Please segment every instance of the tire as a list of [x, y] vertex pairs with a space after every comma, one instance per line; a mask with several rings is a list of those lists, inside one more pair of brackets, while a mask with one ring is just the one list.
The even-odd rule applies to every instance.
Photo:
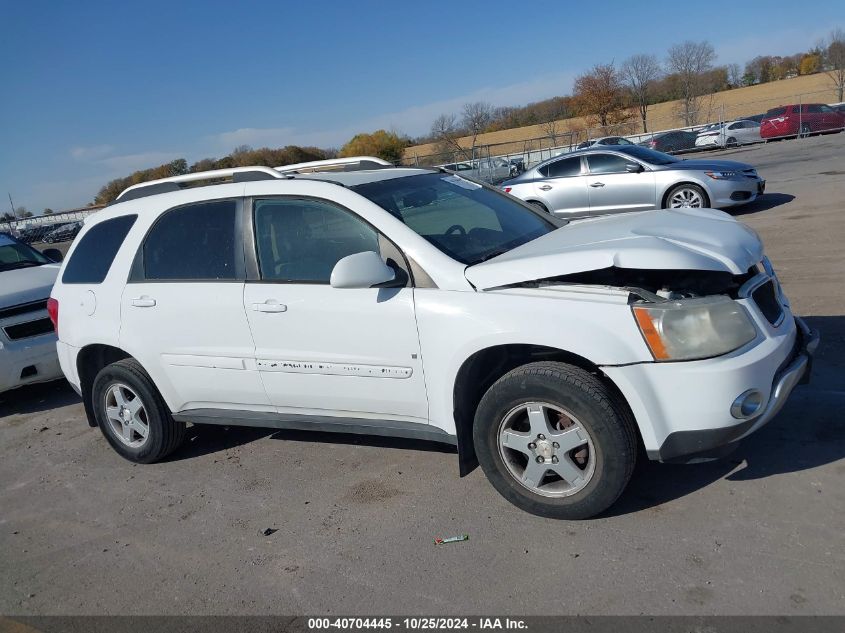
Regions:
[[[706, 193], [700, 186], [689, 183], [685, 183], [673, 187], [665, 197], [664, 208], [681, 208], [685, 207], [700, 208], [709, 208], [710, 202]], [[685, 199], [688, 204], [681, 204]]]
[[140, 364], [134, 359], [124, 359], [102, 369], [95, 378], [92, 389], [92, 401], [97, 422], [104, 436], [115, 451], [129, 461], [148, 464], [161, 460], [180, 446], [186, 436], [186, 424], [174, 421], [166, 404], [149, 376]]
[[[497, 380], [482, 398], [475, 415], [473, 433], [475, 451], [483, 471], [495, 489], [510, 502], [529, 513], [549, 518], [574, 520], [590, 518], [606, 510], [617, 500], [630, 480], [636, 462], [637, 446], [634, 424], [627, 410], [598, 378], [579, 368], [558, 362], [535, 362], [518, 367]], [[537, 433], [537, 429], [546, 429], [548, 433]]]
[[542, 203], [537, 201], [529, 201], [530, 205], [545, 213], [549, 213], [549, 211], [547, 207]]
[[811, 126], [807, 123], [802, 123], [799, 132], [799, 138], [806, 138], [810, 136], [812, 132]]
[[729, 137], [728, 139], [727, 137], [725, 144], [725, 148], [733, 148], [737, 147], [737, 142], [735, 138], [733, 137]]

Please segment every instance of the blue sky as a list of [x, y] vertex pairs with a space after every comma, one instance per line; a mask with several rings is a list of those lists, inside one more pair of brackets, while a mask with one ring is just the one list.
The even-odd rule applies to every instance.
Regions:
[[758, 54], [790, 54], [810, 47], [836, 26], [845, 27], [845, 2], [814, 0], [810, 11], [798, 11], [795, 2], [746, 0], [741, 3], [712, 0], [703, 6], [692, 2], [605, 2], [433, 0], [266, 2], [56, 2], [0, 0], [0, 91], [0, 194], [33, 211], [68, 208], [88, 203], [105, 181], [176, 158], [196, 159], [226, 155], [235, 145], [270, 146], [301, 144], [338, 147], [355, 133], [385, 127], [413, 135], [425, 133], [438, 113], [457, 112], [466, 101], [485, 100], [497, 105], [514, 105], [570, 92], [574, 76], [596, 63], [619, 62], [635, 52], [656, 53], [662, 60], [669, 45], [688, 39], [707, 39], [716, 47], [719, 63], [744, 62]]

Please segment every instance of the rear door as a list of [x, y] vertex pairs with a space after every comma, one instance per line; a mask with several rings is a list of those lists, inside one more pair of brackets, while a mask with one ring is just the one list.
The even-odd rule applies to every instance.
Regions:
[[151, 374], [157, 384], [164, 384], [177, 400], [176, 410], [203, 408], [231, 408], [240, 409], [269, 408], [267, 397], [254, 363], [254, 345], [243, 307], [244, 277], [243, 243], [239, 213], [242, 203], [239, 199], [226, 199], [180, 206], [165, 212], [151, 227], [137, 253], [122, 297], [120, 338], [123, 348], [132, 353]]
[[[384, 419], [428, 423], [428, 407], [414, 307], [414, 293], [404, 257], [392, 243], [354, 213], [327, 200], [296, 197], [271, 197], [252, 200], [252, 218], [257, 279], [247, 282], [243, 299], [255, 343], [255, 360], [271, 403], [282, 413], [309, 416], [321, 415]], [[398, 270], [406, 285], [392, 288], [334, 288], [329, 284], [333, 267], [344, 256], [373, 250]]]
[[534, 182], [535, 195], [542, 201], [549, 211], [556, 215], [567, 216], [585, 215], [589, 213], [589, 203], [585, 179], [582, 175], [582, 163], [580, 155], [574, 157], [562, 158], [541, 168], [540, 172], [545, 178]]
[[[653, 172], [632, 158], [627, 158], [617, 154], [603, 153], [592, 153], [585, 156], [589, 174], [586, 178], [588, 189], [590, 214], [604, 214], [647, 210], [657, 208], [655, 196], [655, 178]], [[629, 164], [644, 169], [637, 173], [627, 172]]]

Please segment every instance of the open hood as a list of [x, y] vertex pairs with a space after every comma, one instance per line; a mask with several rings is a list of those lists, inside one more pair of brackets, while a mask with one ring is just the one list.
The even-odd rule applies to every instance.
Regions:
[[490, 260], [468, 267], [465, 272], [466, 278], [478, 289], [486, 289], [612, 267], [632, 269], [718, 271], [741, 274], [760, 261], [763, 255], [762, 243], [755, 232], [726, 213], [710, 209], [694, 209], [690, 208], [629, 213], [574, 222]]

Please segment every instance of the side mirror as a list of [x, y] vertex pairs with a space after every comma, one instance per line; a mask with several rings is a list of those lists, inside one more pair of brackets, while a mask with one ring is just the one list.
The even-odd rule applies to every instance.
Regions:
[[638, 163], [626, 163], [626, 171], [629, 173], [640, 173], [644, 171], [644, 167]]
[[330, 279], [331, 286], [335, 288], [369, 288], [390, 282], [395, 279], [395, 271], [385, 263], [379, 255], [371, 250], [347, 256], [338, 261], [332, 271]]
[[42, 254], [46, 257], [52, 261], [57, 263], [63, 261], [63, 256], [62, 252], [58, 249], [54, 248], [50, 248], [43, 251]]

